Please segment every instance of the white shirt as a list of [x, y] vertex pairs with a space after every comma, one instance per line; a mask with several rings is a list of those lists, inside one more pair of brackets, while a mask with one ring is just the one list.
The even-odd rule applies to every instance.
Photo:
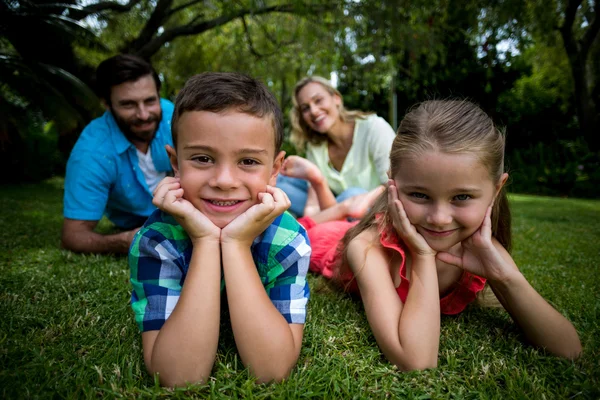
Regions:
[[386, 182], [388, 178], [387, 174], [390, 162], [389, 155], [395, 135], [393, 129], [384, 119], [373, 114], [365, 118], [356, 120], [353, 135], [353, 142], [340, 171], [336, 170], [330, 162], [327, 141], [317, 145], [307, 144], [306, 158], [317, 165], [326, 179], [331, 190], [337, 195], [350, 187], [359, 187], [369, 191]]
[[146, 154], [142, 153], [140, 150], [136, 149], [137, 154], [138, 158], [138, 163], [150, 191], [153, 192], [156, 187], [161, 180], [166, 177], [166, 172], [158, 172], [155, 167], [152, 159], [151, 150], [150, 146]]

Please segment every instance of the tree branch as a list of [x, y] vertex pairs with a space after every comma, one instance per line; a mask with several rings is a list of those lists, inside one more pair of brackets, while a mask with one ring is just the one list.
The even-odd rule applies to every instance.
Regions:
[[241, 18], [247, 15], [261, 15], [275, 12], [300, 14], [323, 11], [327, 11], [328, 7], [313, 7], [299, 6], [295, 4], [285, 4], [266, 7], [258, 9], [243, 9], [233, 13], [197, 23], [191, 23], [184, 25], [167, 29], [159, 36], [155, 37], [150, 40], [143, 42], [136, 40], [136, 46], [130, 46], [130, 50], [140, 56], [145, 58], [149, 58], [154, 54], [166, 43], [180, 36], [186, 36], [199, 34], [216, 27], [224, 25], [236, 19]]
[[99, 13], [103, 11], [112, 11], [120, 13], [128, 12], [135, 6], [141, 2], [141, 0], [131, 0], [126, 4], [121, 4], [117, 2], [105, 1], [101, 1], [97, 3], [88, 5], [84, 7], [79, 10], [70, 10], [69, 13], [70, 17], [74, 19], [79, 20], [83, 19], [90, 15]]
[[[127, 45], [127, 50], [136, 49], [143, 47], [147, 43], [153, 40], [153, 37], [168, 17], [169, 10], [174, 0], [158, 0], [158, 2], [150, 17], [141, 31], [137, 38]], [[145, 56], [139, 54], [143, 57]]]
[[169, 17], [178, 12], [195, 4], [202, 2], [204, 0], [194, 0], [190, 1], [172, 9], [167, 13], [168, 18]]
[[589, 22], [589, 26], [582, 39], [581, 40], [581, 52], [586, 55], [597, 36], [600, 31], [600, 19], [598, 18], [598, 14], [600, 6], [600, 0], [594, 0], [594, 8], [593, 19]]

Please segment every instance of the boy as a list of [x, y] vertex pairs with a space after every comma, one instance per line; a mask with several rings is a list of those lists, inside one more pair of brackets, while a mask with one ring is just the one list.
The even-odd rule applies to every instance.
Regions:
[[215, 359], [219, 334], [221, 289], [225, 288], [235, 342], [242, 361], [261, 382], [285, 379], [295, 364], [300, 351], [309, 292], [306, 276], [311, 252], [306, 232], [286, 210], [290, 204], [286, 194], [274, 187], [285, 153], [279, 150], [283, 139], [282, 114], [274, 97], [262, 83], [243, 75], [230, 73], [205, 73], [191, 77], [177, 97], [172, 122], [173, 147], [166, 146], [176, 177], [164, 179], [154, 192], [154, 204], [160, 209], [151, 215], [132, 243], [129, 259], [133, 289], [132, 304], [142, 336], [145, 363], [151, 374], [159, 373], [160, 384], [171, 386], [207, 381]]

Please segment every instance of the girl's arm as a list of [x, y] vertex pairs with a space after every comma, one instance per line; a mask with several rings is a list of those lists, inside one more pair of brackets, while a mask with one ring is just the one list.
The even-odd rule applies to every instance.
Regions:
[[558, 356], [574, 359], [580, 356], [582, 349], [578, 335], [572, 324], [562, 315], [557, 311], [534, 289], [517, 268], [508, 252], [494, 239], [494, 245], [503, 260], [512, 272], [502, 279], [489, 279], [488, 282], [499, 300], [516, 323], [520, 326], [528, 340], [535, 345], [541, 347]]
[[433, 368], [437, 366], [440, 330], [440, 311], [438, 279], [434, 252], [410, 222], [399, 198], [397, 188], [393, 180], [388, 180], [388, 211], [392, 219], [394, 229], [407, 246], [410, 253], [410, 277], [409, 290], [405, 304], [401, 303], [395, 288], [394, 281], [390, 271], [390, 263], [399, 260], [389, 259], [380, 246], [373, 246], [378, 240], [378, 233], [373, 230], [363, 232], [351, 241], [348, 250], [348, 260], [357, 280], [369, 322], [378, 343], [387, 358], [403, 370]]
[[368, 320], [378, 345], [388, 360], [403, 370], [413, 370], [437, 367], [440, 330], [440, 314], [439, 291], [434, 257], [417, 257], [412, 259], [410, 282], [410, 288], [405, 304], [402, 303], [396, 291], [389, 269], [390, 259], [382, 248], [373, 244], [378, 238], [376, 232], [364, 232], [350, 242], [347, 252], [349, 265], [356, 277]]
[[504, 307], [514, 320], [523, 330], [527, 338], [535, 345], [541, 347], [554, 354], [563, 357], [573, 359], [578, 357], [581, 352], [581, 345], [577, 332], [571, 323], [544, 300], [542, 296], [529, 284], [518, 268], [510, 255], [496, 239], [491, 237], [491, 205], [487, 211], [483, 222], [479, 230], [466, 240], [462, 242], [462, 255], [458, 256], [447, 253], [438, 253], [437, 258], [444, 262], [460, 267], [477, 275], [487, 278], [494, 292]]

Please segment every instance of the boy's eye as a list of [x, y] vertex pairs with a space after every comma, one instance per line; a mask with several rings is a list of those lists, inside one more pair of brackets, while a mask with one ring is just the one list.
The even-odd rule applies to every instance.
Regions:
[[258, 161], [251, 159], [243, 159], [241, 162], [241, 164], [245, 166], [249, 166], [258, 165], [259, 163]]
[[195, 156], [190, 159], [192, 160], [199, 163], [209, 163], [211, 162], [211, 158], [207, 156]]
[[455, 196], [455, 199], [459, 201], [464, 201], [468, 200], [472, 198], [470, 195], [466, 194], [460, 194]]

